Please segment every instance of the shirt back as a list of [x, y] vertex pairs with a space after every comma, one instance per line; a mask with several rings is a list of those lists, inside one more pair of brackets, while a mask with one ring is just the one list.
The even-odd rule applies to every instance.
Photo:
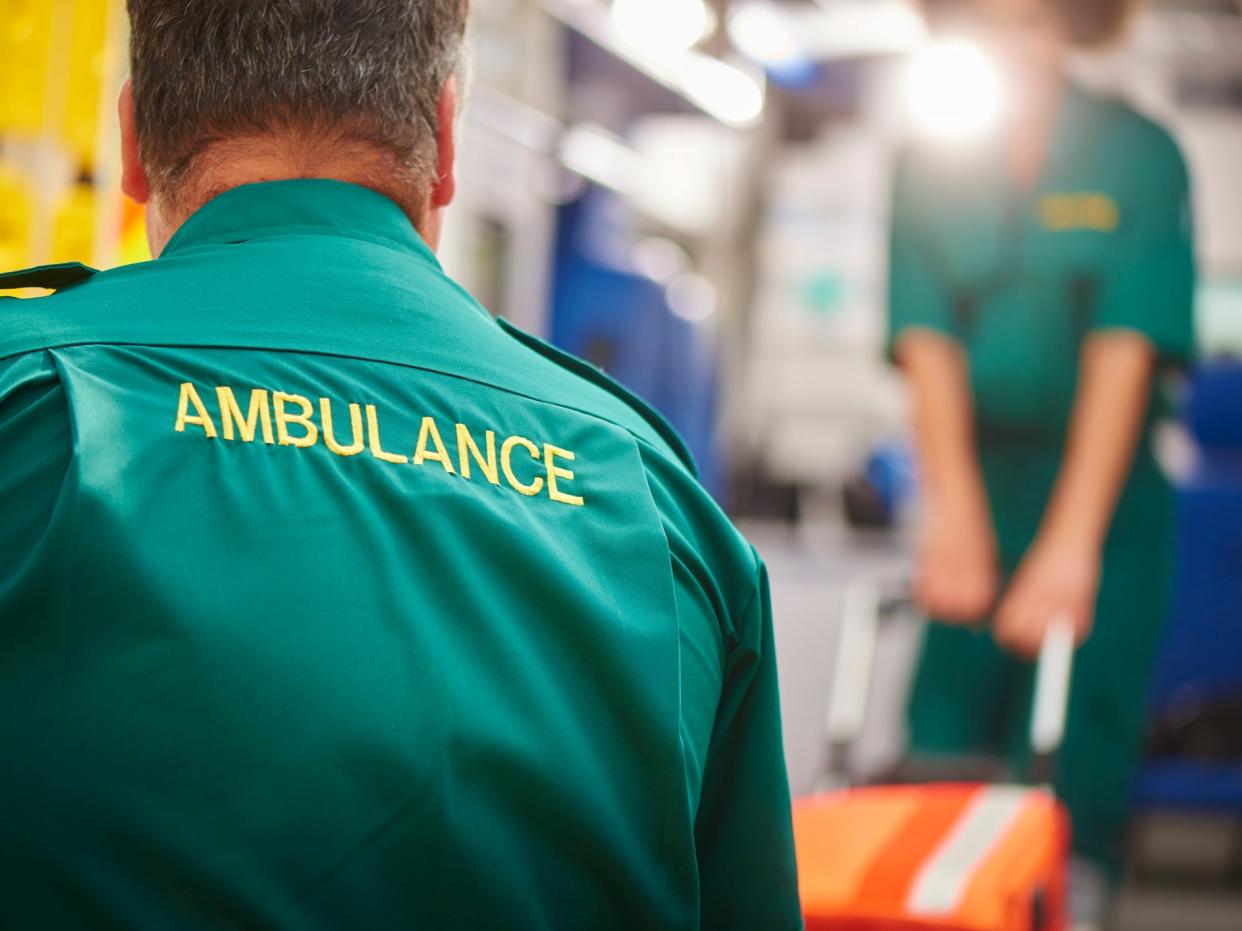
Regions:
[[448, 280], [394, 204], [363, 189], [324, 180], [253, 185], [220, 195], [186, 223], [158, 261], [99, 274], [46, 299], [4, 303], [0, 356], [0, 741], [13, 752], [0, 781], [0, 886], [30, 926], [443, 927], [582, 928], [796, 927], [798, 920], [766, 591], [760, 562], [697, 485], [679, 441], [656, 416], [585, 366], [499, 324]]

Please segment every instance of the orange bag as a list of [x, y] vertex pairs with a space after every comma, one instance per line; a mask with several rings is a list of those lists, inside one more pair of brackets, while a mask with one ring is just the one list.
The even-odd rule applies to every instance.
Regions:
[[937, 929], [941, 931], [1063, 931], [1068, 927], [1066, 902], [1069, 825], [1063, 808], [1047, 791], [1019, 786], [943, 785], [860, 788], [815, 796], [794, 802], [794, 830], [799, 869], [799, 884], [807, 931], [895, 931], [909, 929]]
[[[1070, 825], [1065, 809], [1048, 789], [1020, 785], [936, 784], [844, 789], [794, 801], [793, 820], [803, 912], [807, 931], [1064, 931], [1069, 927], [1067, 895]], [[826, 718], [829, 768], [844, 758], [862, 728], [880, 618], [900, 614], [908, 599], [884, 599], [872, 586], [858, 585], [848, 591]], [[1030, 734], [1033, 770], [1040, 783], [1052, 783], [1056, 754], [1063, 737], [1075, 635], [1070, 618], [1056, 617], [1047, 632], [1038, 662]], [[838, 771], [835, 782], [848, 781]]]

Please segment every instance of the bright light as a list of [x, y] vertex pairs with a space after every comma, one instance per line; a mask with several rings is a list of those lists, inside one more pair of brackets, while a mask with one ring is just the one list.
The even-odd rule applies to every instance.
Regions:
[[660, 284], [668, 284], [689, 266], [689, 257], [683, 248], [669, 239], [658, 237], [649, 237], [638, 242], [634, 247], [631, 254], [631, 262], [637, 272]]
[[703, 323], [713, 318], [717, 310], [717, 293], [711, 282], [703, 276], [693, 273], [686, 273], [679, 276], [669, 283], [666, 292], [670, 309], [678, 316], [692, 323]]
[[915, 56], [906, 75], [906, 88], [911, 114], [920, 130], [927, 135], [940, 140], [965, 140], [981, 137], [998, 124], [1004, 101], [1003, 87], [999, 70], [977, 46], [965, 41], [956, 40], [928, 45]]
[[746, 125], [752, 123], [762, 114], [764, 105], [764, 89], [761, 80], [732, 65], [714, 57], [688, 52], [679, 69], [679, 85], [686, 96], [706, 111], [724, 122], [734, 125]]
[[620, 139], [601, 127], [589, 124], [578, 124], [569, 129], [562, 138], [560, 146], [560, 157], [563, 165], [575, 173], [605, 186], [624, 193], [632, 190], [639, 175], [640, 157]]
[[916, 47], [927, 38], [926, 24], [915, 5], [907, 0], [875, 0], [847, 3], [836, 0], [820, 0], [819, 16], [809, 19], [804, 28], [809, 34], [806, 39], [813, 57], [823, 60], [892, 53], [907, 53]]
[[611, 13], [614, 26], [625, 40], [637, 47], [665, 51], [684, 51], [696, 45], [714, 26], [716, 19], [703, 0], [614, 0]]
[[795, 24], [787, 10], [767, 0], [756, 0], [740, 6], [729, 14], [727, 25], [728, 34], [734, 46], [745, 55], [764, 66], [775, 69], [786, 68], [803, 63], [807, 57], [795, 29]]

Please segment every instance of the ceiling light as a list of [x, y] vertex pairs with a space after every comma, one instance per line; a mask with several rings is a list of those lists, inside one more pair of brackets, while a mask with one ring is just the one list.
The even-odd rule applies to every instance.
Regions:
[[634, 247], [631, 254], [631, 262], [637, 272], [660, 284], [667, 284], [686, 270], [690, 263], [689, 257], [682, 247], [669, 239], [658, 237], [649, 237], [638, 242]]
[[727, 22], [728, 35], [734, 46], [745, 55], [768, 68], [785, 69], [804, 63], [807, 55], [797, 34], [795, 24], [787, 11], [769, 0], [756, 0], [737, 7], [729, 16]]
[[687, 50], [697, 44], [715, 26], [715, 16], [703, 0], [613, 0], [611, 15], [614, 27], [623, 39], [636, 47], [647, 50], [654, 49], [666, 52]]
[[632, 191], [640, 174], [640, 157], [619, 138], [601, 127], [590, 124], [578, 124], [567, 130], [561, 141], [559, 154], [562, 164], [570, 170], [596, 183], [623, 193]]
[[714, 57], [689, 52], [680, 66], [678, 76], [680, 88], [687, 97], [706, 111], [724, 122], [737, 126], [752, 125], [764, 111], [764, 88], [761, 78]]
[[667, 287], [666, 294], [670, 309], [678, 316], [692, 323], [704, 323], [712, 319], [717, 311], [717, 292], [710, 280], [696, 273], [685, 273], [672, 280]]
[[912, 119], [924, 135], [943, 141], [977, 139], [997, 126], [1003, 109], [1004, 95], [1000, 71], [977, 45], [960, 39], [928, 44], [911, 59], [906, 76], [906, 91]]

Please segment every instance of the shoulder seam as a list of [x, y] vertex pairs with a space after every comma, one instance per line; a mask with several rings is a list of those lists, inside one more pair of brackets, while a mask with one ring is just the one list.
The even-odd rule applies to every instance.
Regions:
[[[615, 428], [641, 444], [663, 454], [657, 445], [625, 425], [599, 413], [568, 404], [529, 394], [459, 373], [387, 359], [375, 359], [343, 353], [335, 353], [304, 349], [264, 348], [245, 346], [95, 341], [56, 342], [23, 348], [10, 352], [0, 351], [0, 363], [39, 353], [53, 353], [58, 350], [86, 346], [130, 348], [223, 350], [247, 352], [270, 352], [347, 359], [378, 365], [391, 365], [475, 384], [518, 398], [555, 408], [572, 412]], [[673, 449], [679, 463], [686, 464], [675, 445]], [[691, 459], [689, 467], [697, 480]]]
[[581, 359], [522, 330], [503, 318], [496, 318], [503, 331], [518, 342], [569, 372], [585, 379], [611, 393], [634, 411], [667, 443], [678, 459], [697, 480], [698, 471], [692, 455], [684, 441], [666, 419], [635, 394], [604, 372]]

